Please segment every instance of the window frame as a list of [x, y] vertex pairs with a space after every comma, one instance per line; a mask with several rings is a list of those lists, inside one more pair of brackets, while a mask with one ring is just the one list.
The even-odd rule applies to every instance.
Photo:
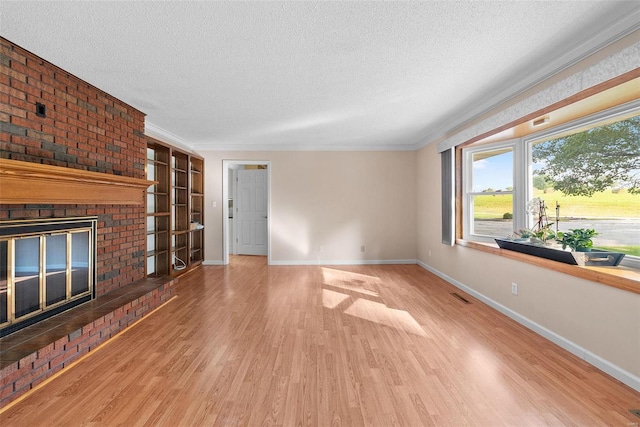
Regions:
[[[512, 194], [513, 229], [515, 230], [523, 227], [526, 222], [524, 211], [517, 209], [518, 206], [525, 206], [522, 200], [522, 194], [517, 194], [518, 185], [522, 185], [522, 177], [517, 172], [518, 168], [522, 167], [523, 162], [526, 158], [526, 153], [523, 153], [521, 138], [516, 138], [501, 142], [467, 146], [462, 149], [463, 157], [463, 195], [462, 199], [463, 223], [463, 238], [467, 240], [485, 242], [494, 242], [494, 237], [475, 233], [474, 226], [474, 215], [472, 215], [473, 198], [477, 195], [501, 195]], [[512, 175], [512, 179], [513, 191], [488, 192], [481, 192], [473, 191], [473, 155], [478, 153], [501, 150], [502, 149], [510, 148], [513, 154]]]
[[[533, 176], [532, 147], [535, 143], [554, 138], [555, 136], [605, 120], [628, 114], [640, 113], [640, 100], [635, 100], [549, 128], [539, 132], [516, 138], [503, 141], [468, 145], [462, 148], [462, 236], [463, 240], [474, 242], [495, 243], [494, 236], [479, 235], [473, 232], [474, 215], [471, 209], [473, 196], [479, 194], [494, 194], [473, 192], [473, 154], [480, 152], [492, 151], [509, 147], [513, 147], [513, 207], [513, 231], [523, 228], [530, 228], [532, 223], [531, 216], [526, 214], [526, 203], [533, 198]], [[640, 257], [626, 255], [620, 265], [640, 270]]]

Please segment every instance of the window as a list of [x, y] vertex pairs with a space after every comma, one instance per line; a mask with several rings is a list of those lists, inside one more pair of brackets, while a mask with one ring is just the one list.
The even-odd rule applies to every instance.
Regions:
[[512, 233], [514, 229], [524, 224], [523, 214], [521, 215], [515, 207], [519, 205], [517, 196], [514, 191], [514, 184], [517, 177], [516, 159], [522, 157], [519, 141], [510, 141], [505, 143], [476, 147], [465, 150], [465, 197], [463, 203], [463, 209], [467, 215], [465, 220], [464, 235], [466, 239], [492, 241], [493, 237], [503, 237]]
[[470, 240], [492, 241], [494, 237], [505, 237], [522, 228], [533, 228], [533, 218], [526, 213], [527, 202], [537, 197], [545, 202], [550, 225], [554, 230], [565, 231], [577, 228], [595, 229], [599, 234], [592, 240], [596, 248], [626, 253], [625, 263], [640, 267], [640, 100], [632, 103], [529, 137], [500, 143], [473, 146], [463, 149], [464, 186], [463, 201], [464, 223], [463, 237]]

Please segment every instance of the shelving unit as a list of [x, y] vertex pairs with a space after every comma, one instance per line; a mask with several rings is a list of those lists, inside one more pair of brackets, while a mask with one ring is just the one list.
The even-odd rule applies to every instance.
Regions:
[[204, 256], [204, 190], [203, 186], [204, 174], [204, 160], [199, 156], [176, 149], [148, 137], [147, 179], [159, 181], [159, 184], [150, 187], [147, 194], [147, 276], [179, 275], [202, 263]]
[[146, 221], [147, 243], [146, 272], [148, 276], [164, 276], [169, 274], [169, 267], [170, 263], [168, 242], [170, 233], [169, 223], [170, 219], [169, 205], [170, 201], [169, 176], [169, 151], [166, 147], [151, 143], [147, 147], [147, 179], [159, 182], [149, 187], [147, 191], [147, 205], [146, 209], [147, 217]]
[[186, 269], [189, 260], [188, 243], [188, 234], [189, 230], [188, 215], [189, 210], [188, 203], [188, 198], [189, 178], [188, 174], [189, 166], [189, 156], [184, 153], [172, 150], [171, 161], [171, 186], [172, 190], [171, 213], [172, 220], [171, 235], [171, 250], [173, 263], [172, 268], [172, 274], [179, 272]]
[[204, 259], [203, 248], [204, 234], [203, 223], [204, 219], [203, 215], [204, 201], [204, 184], [203, 179], [204, 163], [202, 159], [193, 157], [190, 160], [190, 234], [189, 238], [190, 258], [190, 262], [200, 262]]

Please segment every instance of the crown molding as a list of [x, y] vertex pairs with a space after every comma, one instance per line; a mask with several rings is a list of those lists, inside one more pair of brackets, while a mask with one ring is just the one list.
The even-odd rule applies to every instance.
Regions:
[[157, 139], [161, 141], [177, 147], [191, 151], [194, 151], [195, 149], [194, 145], [182, 138], [152, 123], [148, 121], [145, 121], [145, 135]]
[[364, 145], [360, 146], [340, 145], [306, 145], [284, 144], [249, 144], [237, 145], [226, 143], [199, 143], [194, 146], [199, 151], [206, 151], [204, 150], [217, 151], [252, 152], [259, 151], [305, 151], [338, 152], [352, 152], [365, 151], [369, 152], [378, 151], [415, 151], [417, 147], [413, 144], [394, 145], [390, 144], [380, 145]]
[[529, 116], [559, 102], [576, 96], [581, 93], [586, 94], [589, 89], [621, 77], [636, 78], [640, 73], [640, 41], [606, 58], [598, 63], [555, 84], [533, 95], [514, 105], [497, 112], [489, 117], [439, 142], [437, 146], [438, 153], [467, 142], [480, 135], [486, 135], [507, 124]]
[[631, 11], [592, 36], [575, 45], [570, 49], [532, 72], [511, 77], [508, 81], [500, 83], [504, 89], [495, 92], [489, 97], [483, 97], [483, 101], [469, 103], [472, 107], [441, 125], [430, 130], [426, 129], [426, 135], [415, 143], [416, 149], [420, 149], [434, 141], [441, 138], [455, 130], [461, 128], [478, 117], [490, 111], [570, 67], [608, 46], [640, 29], [640, 7], [634, 6]]

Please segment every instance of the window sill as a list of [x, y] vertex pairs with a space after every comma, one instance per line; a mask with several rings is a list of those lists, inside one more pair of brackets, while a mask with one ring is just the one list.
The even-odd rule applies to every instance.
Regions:
[[540, 267], [560, 272], [606, 285], [627, 291], [640, 294], [640, 271], [627, 267], [622, 266], [612, 267], [591, 267], [570, 265], [513, 251], [498, 248], [496, 244], [475, 242], [461, 239], [457, 239], [456, 244], [461, 246], [479, 250], [534, 265]]

